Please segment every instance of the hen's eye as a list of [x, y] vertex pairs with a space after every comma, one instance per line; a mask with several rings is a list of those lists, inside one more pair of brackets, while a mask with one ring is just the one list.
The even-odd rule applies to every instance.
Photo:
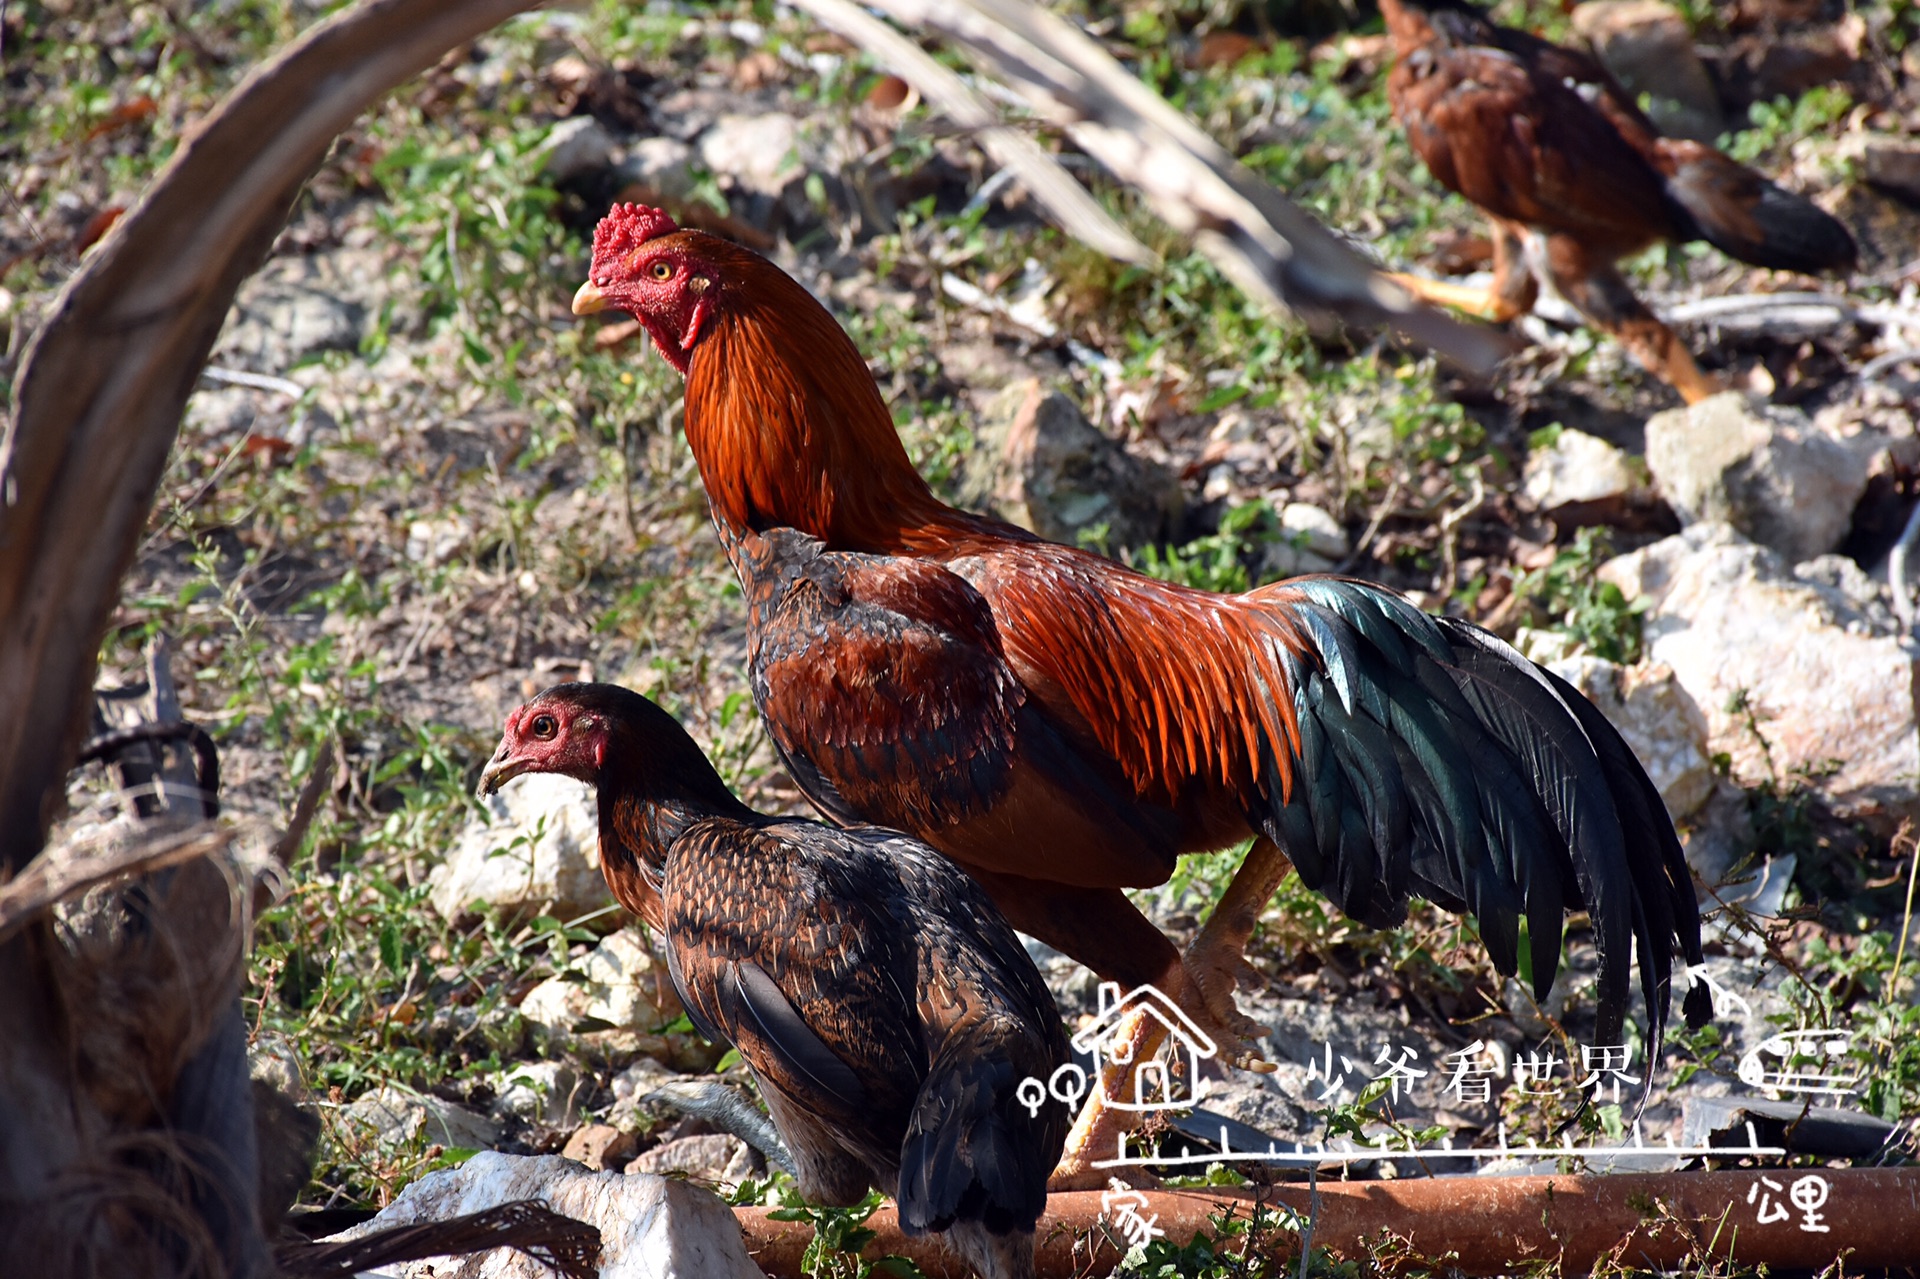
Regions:
[[663, 260], [654, 262], [650, 269], [652, 276], [657, 280], [664, 281], [669, 279], [675, 271], [671, 263]]
[[540, 739], [548, 739], [553, 737], [557, 731], [558, 726], [555, 718], [547, 714], [542, 714], [535, 717], [531, 722], [529, 729], [533, 736]]

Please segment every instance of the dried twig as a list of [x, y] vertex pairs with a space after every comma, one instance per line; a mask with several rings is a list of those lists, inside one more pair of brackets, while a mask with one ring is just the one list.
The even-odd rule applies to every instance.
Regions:
[[1033, 197], [1049, 210], [1067, 233], [1108, 256], [1143, 265], [1155, 263], [1155, 256], [1092, 198], [1087, 191], [1033, 140], [1003, 124], [997, 111], [953, 73], [908, 39], [849, 0], [793, 0], [825, 24], [863, 46], [883, 64], [907, 80], [956, 123], [975, 132], [975, 139], [988, 155], [1023, 182]]
[[[1041, 118], [1062, 129], [1115, 176], [1139, 189], [1162, 219], [1183, 232], [1241, 289], [1266, 302], [1334, 315], [1356, 324], [1385, 323], [1477, 372], [1485, 372], [1514, 349], [1511, 339], [1493, 330], [1460, 323], [1416, 302], [1310, 216], [1298, 209], [1070, 23], [1045, 9], [1011, 0], [874, 0], [873, 5], [905, 25], [938, 33], [964, 50], [986, 73], [1015, 87]], [[887, 61], [871, 20], [850, 21], [843, 0], [795, 0], [826, 23]], [[895, 62], [930, 100], [944, 102], [941, 92]]]
[[343, 1279], [380, 1267], [437, 1256], [470, 1254], [501, 1247], [514, 1247], [571, 1279], [591, 1279], [597, 1272], [602, 1240], [597, 1227], [556, 1212], [537, 1200], [518, 1200], [457, 1218], [407, 1224], [351, 1240], [322, 1244], [300, 1243], [281, 1248], [276, 1259], [283, 1271], [294, 1279]]

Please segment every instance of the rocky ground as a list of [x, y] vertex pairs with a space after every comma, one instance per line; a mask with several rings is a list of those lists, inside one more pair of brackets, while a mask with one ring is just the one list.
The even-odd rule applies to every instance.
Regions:
[[[569, 316], [592, 222], [613, 198], [647, 199], [767, 251], [831, 305], [863, 347], [919, 464], [950, 497], [1190, 583], [1226, 588], [1327, 568], [1379, 579], [1500, 632], [1586, 690], [1624, 731], [1660, 786], [1716, 909], [1709, 973], [1734, 996], [1713, 1028], [1677, 1037], [1641, 1125], [1650, 1141], [1711, 1131], [1710, 1097], [1765, 1098], [1734, 1067], [1779, 1032], [1845, 1031], [1846, 1107], [1906, 1133], [1920, 1110], [1912, 980], [1903, 970], [1920, 781], [1911, 610], [1889, 585], [1889, 554], [1914, 502], [1920, 362], [1920, 33], [1907, 9], [1760, 1], [1684, 7], [1609, 0], [1577, 7], [1501, 5], [1502, 18], [1655, 60], [1656, 104], [1839, 214], [1862, 243], [1861, 270], [1842, 283], [1752, 271], [1697, 245], [1637, 259], [1631, 277], [1735, 391], [1692, 409], [1550, 303], [1516, 326], [1533, 344], [1492, 382], [1475, 382], [1377, 334], [1318, 334], [1258, 310], [1115, 185], [1075, 167], [1165, 265], [1122, 268], [1058, 236], [974, 146], [840, 40], [773, 6], [568, 6], [525, 17], [444, 61], [341, 138], [263, 270], [246, 284], [195, 398], [103, 657], [111, 677], [135, 669], [150, 638], [169, 636], [188, 711], [218, 736], [232, 808], [278, 816], [321, 754], [339, 762], [337, 789], [283, 902], [264, 919], [249, 1004], [263, 1067], [325, 1119], [311, 1207], [382, 1204], [422, 1173], [488, 1148], [765, 1188], [766, 1158], [714, 1116], [712, 1082], [743, 1077], [682, 1018], [648, 942], [619, 918], [594, 868], [589, 800], [536, 778], [481, 806], [470, 790], [507, 710], [547, 683], [596, 676], [642, 688], [680, 714], [751, 803], [801, 811], [755, 720], [742, 678], [742, 616], [677, 426], [679, 379], [623, 326]], [[1572, 1112], [1563, 1095], [1518, 1096], [1511, 1063], [1534, 1052], [1579, 1060], [1593, 950], [1576, 926], [1566, 976], [1543, 1002], [1490, 970], [1468, 925], [1422, 908], [1398, 934], [1371, 934], [1290, 884], [1263, 920], [1246, 1007], [1274, 1027], [1275, 1074], [1216, 1080], [1209, 1109], [1289, 1141], [1443, 1130], [1458, 1146], [1547, 1136]], [[317, 17], [304, 3], [122, 8], [67, 0], [4, 9], [7, 202], [0, 209], [0, 378], [7, 379], [62, 282], [191, 124], [248, 65]], [[1389, 265], [1439, 274], [1485, 268], [1475, 215], [1430, 182], [1385, 112], [1377, 20], [1169, 2], [1090, 7], [1095, 33], [1255, 168]], [[1189, 859], [1171, 885], [1142, 895], [1173, 932], [1191, 929], [1231, 872], [1233, 856]], [[1096, 1011], [1090, 976], [1039, 952], [1070, 1022]], [[1485, 1103], [1445, 1084], [1465, 1062], [1500, 1072]], [[1375, 1084], [1395, 1058], [1429, 1071], [1407, 1094]], [[1351, 1175], [1416, 1172], [1419, 1159], [1357, 1162]], [[1619, 1137], [1621, 1113], [1599, 1111], [1581, 1140]], [[111, 802], [83, 777], [76, 812]]]

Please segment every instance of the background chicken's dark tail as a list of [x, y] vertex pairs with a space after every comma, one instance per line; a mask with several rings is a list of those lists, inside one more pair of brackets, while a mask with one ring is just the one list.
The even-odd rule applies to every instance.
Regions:
[[[1495, 637], [1467, 623], [1430, 617], [1396, 595], [1350, 579], [1310, 578], [1279, 584], [1265, 597], [1283, 611], [1268, 616], [1292, 634], [1266, 646], [1285, 665], [1283, 686], [1291, 689], [1299, 738], [1288, 801], [1250, 814], [1292, 859], [1303, 879], [1357, 919], [1379, 928], [1401, 923], [1409, 893], [1473, 915], [1495, 967], [1509, 976], [1530, 962], [1534, 990], [1542, 996], [1559, 968], [1564, 912], [1587, 909], [1599, 958], [1593, 1046], [1621, 1045], [1636, 959], [1646, 1006], [1648, 1057], [1657, 1061], [1668, 1015], [1676, 946], [1689, 966], [1702, 962], [1698, 906], [1679, 840], [1656, 788], [1617, 731], [1584, 696]], [[1710, 1013], [1707, 988], [1688, 979], [1688, 1023], [1699, 1026]], [[1268, 757], [1268, 796], [1282, 793], [1276, 761]], [[1644, 1096], [1654, 1076], [1642, 1069]]]
[[1060, 1154], [1064, 1124], [1050, 1125], [1048, 1109], [1033, 1118], [1015, 1096], [1024, 1071], [1015, 1063], [1037, 1054], [1019, 1051], [1027, 1033], [1004, 1023], [990, 1022], [953, 1033], [937, 1054], [918, 1096], [903, 1147], [898, 1198], [900, 1226], [909, 1235], [937, 1232], [986, 1279], [1029, 1279], [1033, 1272], [1031, 1233], [1046, 1204], [1046, 1180]]
[[1710, 147], [1701, 144], [1661, 139], [1661, 146], [1671, 175], [1666, 182], [1668, 194], [1693, 222], [1700, 237], [1733, 257], [1760, 267], [1815, 273], [1845, 271], [1856, 265], [1857, 246], [1845, 226], [1806, 198], [1788, 191]]

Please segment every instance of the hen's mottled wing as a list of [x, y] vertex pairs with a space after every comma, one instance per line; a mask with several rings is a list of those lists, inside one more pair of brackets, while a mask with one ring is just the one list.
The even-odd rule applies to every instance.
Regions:
[[884, 904], [896, 896], [878, 859], [834, 857], [834, 831], [814, 824], [751, 825], [713, 819], [691, 827], [670, 853], [665, 904], [672, 973], [691, 1017], [710, 1036], [733, 1044], [765, 1085], [879, 1169], [892, 1168], [927, 1056], [910, 995], [915, 977], [909, 926], [885, 913]]

